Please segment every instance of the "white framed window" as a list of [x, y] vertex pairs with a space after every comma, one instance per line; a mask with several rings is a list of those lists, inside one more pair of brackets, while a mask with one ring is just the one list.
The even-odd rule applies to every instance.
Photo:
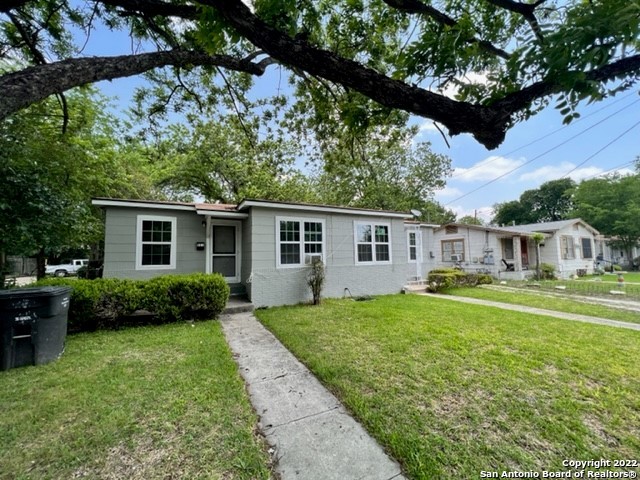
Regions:
[[390, 224], [374, 222], [354, 222], [355, 256], [355, 264], [389, 264], [392, 262], [391, 249]]
[[176, 269], [176, 246], [177, 224], [176, 217], [165, 216], [137, 215], [136, 244], [136, 270], [151, 270]]
[[295, 267], [310, 265], [316, 257], [324, 262], [325, 242], [325, 221], [321, 219], [311, 218], [289, 217], [276, 217], [276, 264], [278, 268]]
[[561, 236], [561, 251], [563, 259], [574, 259], [575, 257], [574, 245], [574, 241], [573, 237], [569, 236]]
[[460, 240], [441, 240], [442, 260], [444, 262], [457, 262], [464, 261], [465, 257], [464, 246], [464, 242], [461, 238]]
[[[407, 233], [407, 239], [408, 263], [416, 263], [418, 256], [418, 241], [417, 232], [408, 230]], [[421, 262], [421, 256], [420, 259]]]

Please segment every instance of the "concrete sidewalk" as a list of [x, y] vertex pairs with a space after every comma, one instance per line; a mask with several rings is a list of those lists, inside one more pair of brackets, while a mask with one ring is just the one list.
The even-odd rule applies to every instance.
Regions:
[[427, 293], [420, 293], [417, 295], [427, 296], [465, 303], [490, 306], [508, 310], [547, 316], [564, 319], [583, 322], [636, 330], [640, 331], [640, 324], [619, 321], [590, 316], [578, 314], [568, 313], [526, 306], [473, 298], [451, 295]]
[[268, 443], [275, 448], [276, 468], [282, 479], [329, 480], [369, 479], [374, 480], [403, 479], [400, 468], [347, 412], [338, 400], [269, 332], [248, 312], [221, 316], [221, 325], [247, 386], [251, 401], [260, 419], [259, 426]]

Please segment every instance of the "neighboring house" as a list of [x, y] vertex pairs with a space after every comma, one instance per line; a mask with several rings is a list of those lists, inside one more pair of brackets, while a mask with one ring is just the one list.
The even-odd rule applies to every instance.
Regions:
[[616, 240], [616, 237], [602, 235], [598, 235], [596, 239], [596, 264], [602, 268], [608, 269], [614, 264], [635, 269], [639, 267], [637, 260], [640, 256], [640, 246], [633, 247], [631, 251], [631, 257], [629, 257], [629, 253], [618, 247], [611, 246], [611, 242]]
[[347, 292], [354, 296], [400, 292], [416, 265], [409, 263], [405, 220], [412, 218], [409, 213], [244, 199], [239, 205], [230, 205], [124, 200], [97, 198], [92, 203], [105, 209], [105, 232], [104, 277], [147, 278], [166, 273], [219, 272], [227, 279], [234, 292], [245, 292], [256, 307], [299, 303], [312, 298], [306, 281], [313, 258], [320, 258], [326, 266], [326, 279], [323, 295], [327, 297], [341, 297]]
[[536, 245], [532, 238], [534, 233], [541, 233], [546, 237], [540, 248], [540, 263], [548, 263], [554, 265], [557, 275], [563, 279], [579, 273], [593, 273], [597, 231], [579, 218], [562, 221], [504, 227], [470, 225], [453, 223], [438, 227], [430, 226], [422, 229], [424, 242], [423, 255], [431, 260], [427, 268], [460, 266], [466, 271], [473, 271], [490, 274], [499, 279], [522, 279], [532, 276], [536, 265]]
[[556, 275], [561, 278], [568, 278], [573, 275], [593, 273], [596, 257], [596, 242], [599, 232], [579, 218], [558, 221], [507, 227], [501, 227], [506, 230], [532, 233], [537, 232], [543, 233], [547, 237], [540, 249], [542, 262], [554, 265], [556, 269]]
[[435, 228], [429, 236], [429, 256], [436, 267], [445, 267], [460, 266], [466, 271], [490, 274], [499, 279], [524, 279], [535, 267], [535, 259], [536, 251], [535, 244], [531, 237], [535, 233], [525, 230], [507, 229], [498, 227], [460, 224], [452, 223]]

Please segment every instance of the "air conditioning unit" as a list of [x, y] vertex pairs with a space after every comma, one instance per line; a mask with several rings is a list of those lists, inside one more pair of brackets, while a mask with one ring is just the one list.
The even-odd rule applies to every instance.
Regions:
[[457, 262], [462, 261], [462, 255], [458, 254], [452, 254], [450, 258], [451, 258], [451, 261]]
[[315, 262], [313, 261], [318, 261], [322, 262], [322, 254], [306, 254], [305, 257], [305, 265], [311, 265]]

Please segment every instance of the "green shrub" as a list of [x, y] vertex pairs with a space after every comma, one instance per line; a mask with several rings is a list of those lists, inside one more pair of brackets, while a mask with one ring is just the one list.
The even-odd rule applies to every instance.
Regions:
[[[67, 278], [50, 278], [39, 281], [35, 286], [71, 286], [72, 290], [68, 321], [68, 332], [93, 331], [99, 329], [114, 329], [144, 323], [165, 323], [187, 319], [203, 319], [214, 318], [222, 312], [229, 296], [229, 288], [221, 275], [191, 274], [189, 275], [170, 275], [158, 277], [148, 280], [131, 280], [111, 278], [90, 280]], [[132, 316], [137, 310], [148, 310], [153, 316]]]
[[614, 271], [622, 271], [622, 267], [620, 265], [616, 264], [615, 264], [612, 266]]
[[442, 268], [430, 271], [428, 275], [428, 289], [433, 292], [438, 292], [452, 288], [465, 287], [474, 287], [481, 284], [490, 284], [494, 281], [491, 276], [487, 274], [482, 274], [466, 273], [457, 269], [452, 269]]
[[555, 267], [553, 264], [545, 263], [541, 263], [540, 266], [540, 271], [541, 279], [546, 280], [553, 280], [556, 278], [555, 273]]
[[147, 281], [144, 287], [144, 293], [142, 301], [142, 308], [156, 314], [161, 323], [184, 319], [202, 319], [215, 317], [222, 312], [229, 296], [229, 288], [223, 277], [218, 274], [202, 274], [176, 275], [170, 275], [157, 277]]

